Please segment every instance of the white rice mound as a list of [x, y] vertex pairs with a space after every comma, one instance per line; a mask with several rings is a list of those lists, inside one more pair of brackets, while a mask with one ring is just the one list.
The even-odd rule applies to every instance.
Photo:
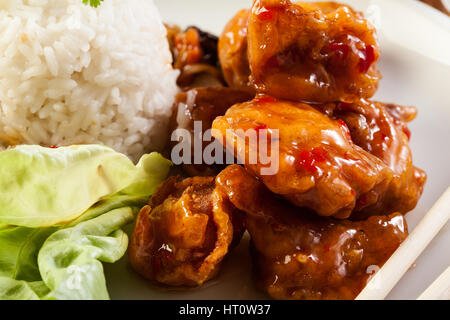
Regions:
[[104, 144], [137, 160], [143, 153], [162, 149], [168, 139], [167, 124], [172, 112], [172, 105], [177, 92], [176, 79], [179, 73], [171, 67], [172, 59], [166, 37], [166, 32], [157, 9], [151, 0], [106, 0], [96, 9], [83, 4], [81, 0], [0, 0], [0, 143], [4, 147], [20, 144], [39, 144], [45, 146], [57, 146], [79, 144]]

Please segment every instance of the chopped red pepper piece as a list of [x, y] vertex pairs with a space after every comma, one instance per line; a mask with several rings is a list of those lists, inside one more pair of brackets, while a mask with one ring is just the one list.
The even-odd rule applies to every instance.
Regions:
[[341, 42], [332, 42], [322, 50], [322, 53], [332, 53], [338, 58], [344, 60], [348, 57], [349, 51], [350, 49], [348, 45]]
[[268, 128], [269, 127], [265, 124], [261, 125], [260, 125], [255, 128], [255, 130], [259, 133], [260, 130], [267, 130]]
[[408, 138], [409, 141], [411, 137], [411, 132], [409, 128], [408, 129], [407, 125], [404, 125], [403, 127], [403, 131], [406, 135]]
[[352, 141], [351, 133], [347, 125], [342, 119], [338, 119], [337, 121], [341, 127], [349, 141]]
[[318, 147], [314, 148], [310, 151], [302, 151], [300, 152], [297, 160], [298, 160], [298, 164], [303, 168], [310, 172], [315, 173], [316, 173], [318, 168], [317, 165], [318, 163], [325, 162], [327, 159], [328, 154], [326, 150], [321, 147]]
[[274, 18], [274, 14], [273, 11], [265, 7], [261, 7], [263, 8], [260, 8], [258, 13], [257, 14], [258, 18], [264, 21], [268, 20], [272, 20]]
[[373, 45], [369, 45], [371, 46], [366, 46], [364, 50], [363, 51], [362, 50], [364, 58], [360, 58], [359, 65], [359, 70], [362, 74], [363, 73], [367, 72], [371, 66], [375, 61], [375, 49]]
[[264, 95], [263, 96], [259, 96], [256, 98], [255, 98], [254, 102], [259, 104], [270, 103], [276, 103], [278, 100], [275, 98], [270, 96]]

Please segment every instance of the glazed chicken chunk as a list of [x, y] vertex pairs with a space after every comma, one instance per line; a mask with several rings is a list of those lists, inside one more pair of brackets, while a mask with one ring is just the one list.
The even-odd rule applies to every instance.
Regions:
[[[300, 103], [281, 101], [266, 96], [257, 98], [252, 101], [236, 105], [229, 109], [225, 116], [217, 118], [213, 124], [213, 134], [249, 169], [273, 192], [283, 196], [297, 206], [310, 208], [322, 216], [333, 216], [339, 218], [348, 218], [357, 207], [360, 198], [368, 199], [364, 206], [372, 205], [378, 200], [378, 196], [386, 191], [393, 177], [392, 170], [380, 159], [353, 143], [348, 127], [342, 120], [335, 120], [309, 105]], [[260, 155], [263, 150], [258, 144], [251, 143], [243, 133], [255, 132], [260, 140], [265, 132], [267, 139], [271, 151], [273, 143], [278, 143], [278, 148], [274, 148], [272, 162], [278, 162], [278, 169], [266, 174], [262, 170], [268, 166], [259, 158], [255, 159], [254, 154]]]
[[354, 103], [341, 103], [337, 104], [334, 116], [344, 121], [349, 128], [354, 143], [383, 161], [393, 172], [393, 177], [386, 191], [378, 197], [376, 202], [370, 205], [370, 199], [363, 198], [359, 199], [359, 216], [367, 216], [371, 214], [382, 214], [395, 211], [406, 213], [414, 209], [422, 193], [427, 176], [423, 170], [414, 167], [411, 150], [409, 144], [410, 132], [405, 122], [413, 120], [417, 112], [414, 107], [404, 107], [397, 105], [362, 100]]
[[346, 101], [371, 97], [377, 90], [380, 73], [375, 66], [380, 54], [374, 28], [360, 13], [347, 6], [333, 2], [303, 3], [292, 4], [289, 0], [255, 0], [248, 21], [248, 56], [251, 73], [251, 80], [257, 91], [282, 99], [319, 102]]
[[139, 213], [129, 250], [129, 258], [134, 269], [144, 277], [154, 282], [172, 286], [198, 286], [217, 275], [222, 260], [232, 246], [239, 241], [243, 233], [243, 221], [242, 216], [234, 206], [216, 190], [214, 178], [201, 177], [184, 179], [172, 177], [159, 188], [150, 201], [149, 205], [144, 207]]
[[237, 88], [253, 92], [254, 90], [250, 82], [250, 69], [247, 55], [248, 51], [248, 39], [247, 35], [248, 21], [250, 11], [245, 9], [240, 11], [228, 22], [219, 39], [218, 46], [219, 58], [224, 76], [225, 79], [229, 86], [233, 88]]
[[305, 209], [295, 207], [286, 201], [273, 195], [265, 186], [240, 165], [227, 167], [217, 178], [217, 184], [224, 193], [228, 194], [232, 203], [246, 214], [246, 226], [252, 238], [252, 252], [256, 282], [258, 287], [275, 299], [354, 299], [365, 286], [370, 275], [382, 266], [407, 236], [407, 225], [402, 214], [393, 214], [388, 216], [372, 217], [365, 221], [356, 222], [323, 217], [319, 217]]
[[[192, 151], [191, 155], [190, 164], [183, 163], [183, 171], [190, 176], [212, 176], [217, 174], [225, 167], [220, 164], [208, 164], [201, 161], [196, 163], [194, 147], [195, 143], [202, 146], [200, 152], [202, 155], [204, 150], [210, 142], [208, 141], [195, 141], [195, 139], [200, 140], [200, 137], [194, 135], [195, 123], [201, 124], [201, 133], [203, 138], [206, 131], [210, 129], [215, 118], [224, 115], [232, 105], [250, 100], [255, 96], [246, 91], [224, 87], [219, 87], [215, 88], [195, 88], [178, 94], [175, 99], [174, 108], [175, 111], [171, 119], [171, 133], [178, 129], [187, 129], [190, 133], [188, 142]], [[174, 141], [172, 141], [172, 147], [179, 142], [179, 138], [175, 137]]]

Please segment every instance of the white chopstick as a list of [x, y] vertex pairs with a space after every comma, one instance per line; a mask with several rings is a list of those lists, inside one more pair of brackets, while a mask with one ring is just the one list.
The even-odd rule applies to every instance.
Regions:
[[380, 300], [385, 298], [393, 288], [432, 240], [446, 224], [450, 217], [450, 187], [446, 191], [402, 244], [385, 264], [371, 279], [363, 290], [356, 299], [359, 300]]
[[419, 296], [418, 300], [450, 300], [450, 266], [433, 282], [433, 284], [429, 287]]

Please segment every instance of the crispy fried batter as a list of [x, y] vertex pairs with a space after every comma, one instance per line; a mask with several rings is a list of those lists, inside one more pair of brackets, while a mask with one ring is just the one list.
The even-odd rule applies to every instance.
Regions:
[[136, 271], [149, 280], [172, 286], [198, 286], [217, 275], [222, 260], [227, 253], [234, 239], [235, 243], [239, 241], [243, 232], [242, 216], [238, 212], [215, 188], [214, 178], [208, 177], [201, 177], [186, 179], [172, 177], [161, 186], [151, 200], [149, 206], [144, 207], [139, 214], [129, 249], [129, 255], [132, 266]]

